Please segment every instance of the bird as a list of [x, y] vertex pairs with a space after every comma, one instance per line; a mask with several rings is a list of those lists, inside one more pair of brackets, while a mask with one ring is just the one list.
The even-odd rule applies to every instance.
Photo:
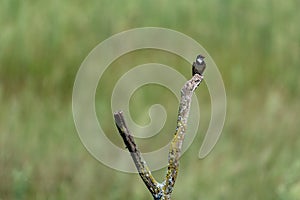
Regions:
[[205, 57], [204, 56], [200, 54], [200, 55], [197, 56], [196, 61], [197, 62], [193, 62], [192, 69], [192, 75], [194, 76], [196, 74], [203, 75], [203, 73], [206, 67], [206, 64], [204, 60]]

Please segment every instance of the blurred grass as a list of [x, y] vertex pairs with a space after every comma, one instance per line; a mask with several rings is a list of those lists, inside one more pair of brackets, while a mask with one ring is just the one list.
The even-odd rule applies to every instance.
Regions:
[[[202, 118], [200, 132], [190, 148], [182, 158], [180, 173], [173, 195], [174, 199], [272, 199], [291, 200], [300, 198], [300, 150], [299, 125], [300, 69], [300, 50], [299, 1], [294, 0], [288, 1], [254, 0], [245, 2], [236, 0], [224, 1], [219, 0], [207, 1], [143, 1], [129, 0], [125, 2], [97, 1], [37, 1], [1, 0], [0, 5], [0, 184], [0, 199], [150, 199], [150, 195], [137, 175], [120, 173], [104, 166], [91, 157], [80, 142], [73, 123], [71, 108], [72, 88], [76, 73], [82, 61], [94, 46], [113, 34], [132, 28], [146, 26], [159, 26], [180, 31], [192, 37], [204, 46], [214, 59], [222, 73], [226, 88], [228, 104], [227, 120], [221, 138], [211, 155], [203, 160], [197, 160], [197, 153], [209, 120], [209, 95], [204, 84], [197, 94], [200, 101]], [[155, 61], [173, 66], [188, 78], [190, 73], [190, 65], [182, 61], [176, 56], [162, 52], [153, 52], [149, 50], [126, 55], [114, 62], [99, 86], [107, 85], [97, 95], [97, 113], [101, 124], [107, 132], [116, 133], [112, 120], [109, 99], [114, 82], [121, 74], [136, 64]], [[149, 120], [146, 116], [147, 108], [155, 102], [166, 106], [169, 116], [164, 132], [172, 134], [177, 111], [177, 102], [172, 95], [162, 89], [153, 86], [137, 92], [132, 100], [133, 115], [139, 123], [139, 119]], [[140, 140], [141, 148], [151, 149], [151, 143]], [[121, 146], [123, 146], [117, 134], [109, 138]], [[167, 142], [169, 138], [161, 134], [154, 140]], [[154, 173], [158, 177], [162, 177], [164, 169]], [[122, 60], [126, 67], [116, 70]]]

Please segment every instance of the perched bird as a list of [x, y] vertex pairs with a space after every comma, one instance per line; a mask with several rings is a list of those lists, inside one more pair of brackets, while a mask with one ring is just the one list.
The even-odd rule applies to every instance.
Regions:
[[203, 73], [206, 67], [206, 64], [204, 60], [205, 57], [201, 55], [198, 55], [196, 59], [196, 62], [193, 62], [192, 69], [192, 75], [194, 76], [196, 74], [203, 75]]

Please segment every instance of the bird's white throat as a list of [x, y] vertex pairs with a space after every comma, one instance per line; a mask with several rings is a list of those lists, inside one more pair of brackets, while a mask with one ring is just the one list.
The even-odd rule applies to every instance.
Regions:
[[200, 58], [198, 58], [197, 61], [198, 63], [202, 64], [203, 60]]

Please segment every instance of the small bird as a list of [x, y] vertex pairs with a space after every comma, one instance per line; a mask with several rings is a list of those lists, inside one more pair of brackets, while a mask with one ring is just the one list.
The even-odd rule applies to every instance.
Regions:
[[192, 75], [194, 76], [196, 74], [203, 75], [203, 73], [206, 67], [206, 64], [204, 60], [205, 57], [200, 54], [200, 55], [197, 56], [196, 61], [197, 62], [193, 62], [192, 69]]

